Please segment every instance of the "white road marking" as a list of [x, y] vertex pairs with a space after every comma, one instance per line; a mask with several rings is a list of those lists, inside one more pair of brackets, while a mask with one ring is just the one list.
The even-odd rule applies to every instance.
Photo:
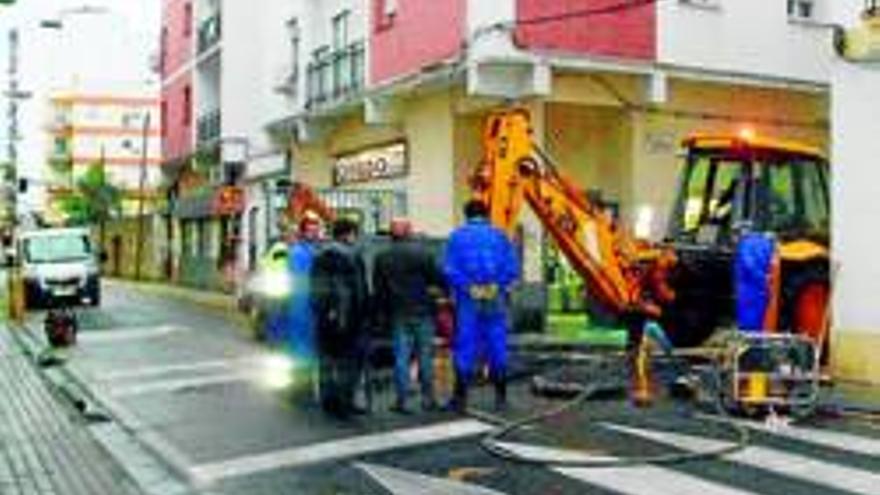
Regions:
[[[620, 493], [635, 495], [664, 495], [672, 493], [680, 495], [755, 495], [751, 492], [731, 487], [670, 469], [649, 465], [620, 467], [551, 467], [552, 470], [564, 476]], [[574, 450], [558, 449], [518, 443], [500, 443], [501, 446], [517, 454], [549, 462], [614, 461], [614, 457], [585, 454]]]
[[120, 328], [80, 332], [76, 338], [82, 343], [94, 344], [113, 343], [123, 341], [155, 338], [162, 337], [178, 332], [187, 331], [186, 327], [171, 325], [159, 325], [161, 326], [141, 327], [124, 327]]
[[414, 428], [400, 429], [386, 432], [346, 438], [275, 451], [252, 455], [191, 467], [191, 477], [201, 485], [207, 485], [222, 479], [237, 477], [282, 468], [287, 468], [356, 457], [372, 453], [399, 449], [440, 442], [482, 434], [492, 429], [491, 425], [471, 419], [453, 421]]
[[110, 395], [117, 398], [148, 394], [153, 393], [161, 393], [172, 392], [185, 389], [198, 388], [212, 385], [245, 381], [258, 381], [259, 377], [259, 373], [251, 370], [212, 375], [210, 376], [174, 379], [154, 381], [110, 388]]
[[165, 375], [178, 372], [195, 372], [216, 369], [237, 368], [246, 367], [257, 363], [262, 359], [258, 356], [253, 356], [249, 357], [237, 358], [165, 365], [159, 366], [150, 366], [131, 369], [112, 371], [102, 371], [96, 378], [101, 381], [111, 381], [134, 378], [145, 378]]
[[432, 477], [422, 474], [389, 467], [364, 463], [356, 463], [355, 467], [363, 471], [381, 485], [393, 495], [505, 495], [501, 492], [468, 483]]
[[749, 428], [763, 432], [820, 446], [871, 456], [880, 456], [880, 439], [866, 437], [848, 433], [793, 426], [787, 426], [775, 428], [762, 423], [750, 421], [739, 422]]
[[[875, 495], [880, 485], [880, 474], [834, 464], [824, 461], [760, 446], [749, 446], [744, 449], [724, 457], [725, 460], [747, 465], [761, 470], [773, 472], [787, 477], [841, 490], [870, 495]], [[607, 428], [688, 451], [702, 451], [716, 449], [731, 444], [729, 442], [676, 433], [656, 431], [611, 424], [604, 424]]]

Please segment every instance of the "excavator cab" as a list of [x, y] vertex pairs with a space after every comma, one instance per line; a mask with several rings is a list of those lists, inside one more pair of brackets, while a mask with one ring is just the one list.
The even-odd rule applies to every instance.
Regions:
[[733, 260], [737, 242], [742, 235], [751, 232], [770, 233], [777, 239], [781, 258], [780, 328], [818, 337], [827, 325], [828, 257], [830, 214], [827, 162], [819, 151], [799, 144], [756, 138], [752, 136], [723, 136], [695, 135], [684, 140], [685, 158], [678, 196], [670, 218], [667, 243], [674, 248], [679, 262], [669, 281], [679, 294], [664, 316], [678, 345], [700, 344], [718, 326], [734, 326]]

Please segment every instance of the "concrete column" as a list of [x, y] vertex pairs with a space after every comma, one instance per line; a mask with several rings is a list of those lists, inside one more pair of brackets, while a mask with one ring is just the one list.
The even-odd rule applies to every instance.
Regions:
[[[524, 246], [524, 253], [522, 262], [524, 279], [527, 282], [539, 282], [543, 280], [543, 255], [544, 229], [538, 218], [526, 204], [521, 215], [521, 223], [523, 228]], [[546, 128], [545, 104], [541, 99], [529, 103], [528, 108], [531, 113], [534, 139], [539, 146], [544, 147]]]
[[880, 257], [877, 252], [880, 245], [880, 229], [876, 228], [876, 218], [880, 217], [880, 172], [878, 161], [880, 154], [880, 125], [876, 117], [880, 112], [880, 67], [836, 61], [834, 65], [832, 79], [832, 226], [833, 256], [840, 265], [833, 289], [834, 309], [834, 323], [832, 332], [832, 356], [837, 377], [880, 383], [880, 362], [876, 355], [880, 345], [880, 307], [877, 303], [877, 296], [880, 292]]
[[426, 96], [410, 104], [406, 109], [405, 130], [408, 143], [409, 164], [410, 168], [407, 182], [408, 202], [408, 211], [418, 229], [431, 235], [446, 236], [454, 226], [454, 212], [461, 207], [454, 203], [454, 184], [453, 171], [455, 162], [453, 137], [454, 133], [452, 107], [450, 101], [451, 95], [444, 92]]

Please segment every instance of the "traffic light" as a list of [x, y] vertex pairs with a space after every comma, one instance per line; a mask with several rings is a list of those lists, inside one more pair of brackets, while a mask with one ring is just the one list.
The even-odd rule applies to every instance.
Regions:
[[28, 189], [28, 179], [24, 178], [19, 178], [18, 181], [18, 191], [21, 195], [22, 194], [26, 193]]

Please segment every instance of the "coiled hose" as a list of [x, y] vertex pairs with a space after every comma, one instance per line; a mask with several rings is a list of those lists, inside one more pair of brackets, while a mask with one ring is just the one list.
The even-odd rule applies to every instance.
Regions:
[[560, 415], [577, 407], [600, 394], [619, 391], [625, 385], [619, 380], [595, 380], [586, 384], [582, 391], [573, 398], [555, 407], [508, 423], [490, 432], [480, 440], [480, 446], [491, 455], [507, 461], [523, 464], [543, 466], [597, 468], [621, 467], [646, 464], [666, 465], [720, 457], [742, 450], [749, 445], [749, 431], [744, 425], [732, 420], [723, 404], [721, 392], [721, 375], [719, 366], [712, 366], [714, 380], [713, 401], [718, 414], [718, 419], [705, 416], [696, 417], [694, 421], [709, 422], [723, 425], [735, 433], [736, 440], [733, 444], [715, 449], [699, 452], [679, 452], [654, 456], [600, 457], [593, 459], [549, 459], [545, 457], [525, 455], [514, 451], [504, 446], [502, 440], [506, 437], [522, 429], [545, 421]]

